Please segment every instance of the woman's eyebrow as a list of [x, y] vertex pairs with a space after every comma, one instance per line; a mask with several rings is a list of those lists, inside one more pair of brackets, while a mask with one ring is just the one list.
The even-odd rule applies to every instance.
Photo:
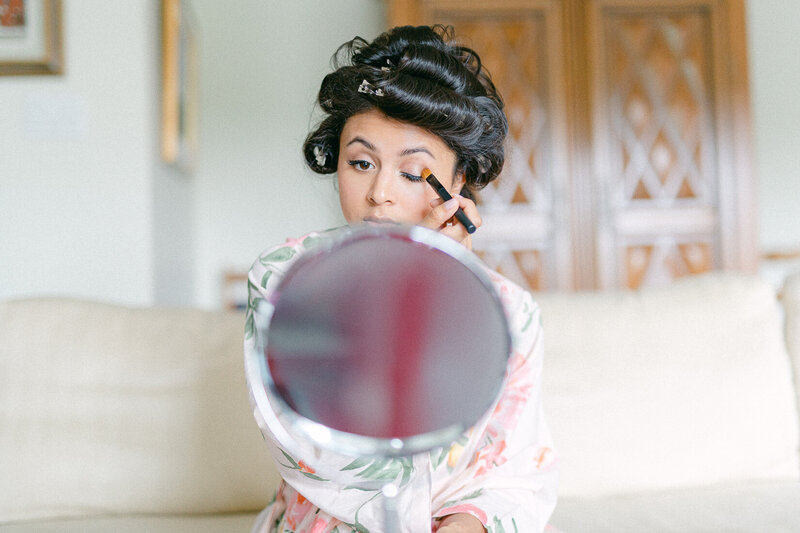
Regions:
[[348, 146], [355, 143], [359, 143], [363, 145], [368, 149], [374, 152], [378, 152], [375, 146], [368, 141], [362, 138], [362, 137], [357, 136], [352, 139], [352, 140], [348, 142], [346, 146]]
[[[419, 147], [407, 148], [401, 151], [399, 154], [401, 157], [414, 154], [415, 153], [424, 153], [428, 154], [431, 158], [435, 159], [435, 157], [424, 145]], [[378, 152], [377, 148], [371, 143], [358, 135], [348, 142], [346, 146], [356, 143], [360, 143], [368, 149], [374, 152]]]
[[431, 158], [435, 159], [435, 157], [427, 148], [423, 147], [416, 147], [414, 148], [408, 148], [401, 151], [399, 155], [402, 157], [416, 153], [424, 153], [428, 154]]

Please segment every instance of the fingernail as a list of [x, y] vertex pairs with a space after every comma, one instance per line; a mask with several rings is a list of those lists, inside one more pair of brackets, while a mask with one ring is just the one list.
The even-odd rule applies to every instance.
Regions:
[[451, 209], [457, 206], [458, 204], [458, 200], [454, 198], [452, 198], [443, 204], [446, 209]]

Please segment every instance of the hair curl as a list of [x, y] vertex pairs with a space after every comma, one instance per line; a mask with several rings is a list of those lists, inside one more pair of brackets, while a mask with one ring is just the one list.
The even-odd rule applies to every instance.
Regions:
[[[318, 96], [318, 103], [327, 115], [307, 137], [303, 146], [305, 160], [313, 171], [323, 174], [334, 173], [337, 169], [340, 136], [347, 119], [356, 114], [372, 109], [378, 109], [388, 117], [418, 126], [438, 136], [456, 155], [456, 172], [464, 172], [467, 192], [483, 187], [497, 177], [504, 163], [504, 142], [508, 129], [503, 102], [477, 53], [470, 48], [455, 45], [453, 28], [448, 25], [396, 27], [380, 35], [370, 43], [359, 36], [341, 45], [332, 58], [335, 70], [323, 79]], [[364, 80], [382, 91], [382, 95], [357, 90]]]

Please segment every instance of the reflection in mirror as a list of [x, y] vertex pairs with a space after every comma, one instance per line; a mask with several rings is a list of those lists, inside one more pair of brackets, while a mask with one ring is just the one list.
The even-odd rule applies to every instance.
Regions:
[[290, 269], [270, 302], [258, 309], [257, 352], [263, 390], [272, 405], [283, 406], [279, 432], [299, 433], [320, 447], [351, 455], [407, 456], [451, 443], [486, 412], [500, 393], [510, 345], [505, 315], [488, 278], [473, 255], [451, 239], [420, 227], [363, 227], [306, 255]]

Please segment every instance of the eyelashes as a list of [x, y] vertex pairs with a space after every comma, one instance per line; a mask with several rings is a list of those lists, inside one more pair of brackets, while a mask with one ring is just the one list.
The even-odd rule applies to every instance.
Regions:
[[[352, 167], [359, 171], [365, 172], [369, 170], [375, 166], [370, 162], [365, 160], [348, 160], [347, 164]], [[399, 172], [403, 177], [412, 182], [418, 182], [422, 181], [422, 176], [418, 175], [411, 174], [406, 172]]]
[[[363, 160], [347, 160], [347, 164], [361, 171], [365, 171], [369, 170], [372, 164], [367, 161]], [[365, 169], [364, 165], [367, 165]]]

